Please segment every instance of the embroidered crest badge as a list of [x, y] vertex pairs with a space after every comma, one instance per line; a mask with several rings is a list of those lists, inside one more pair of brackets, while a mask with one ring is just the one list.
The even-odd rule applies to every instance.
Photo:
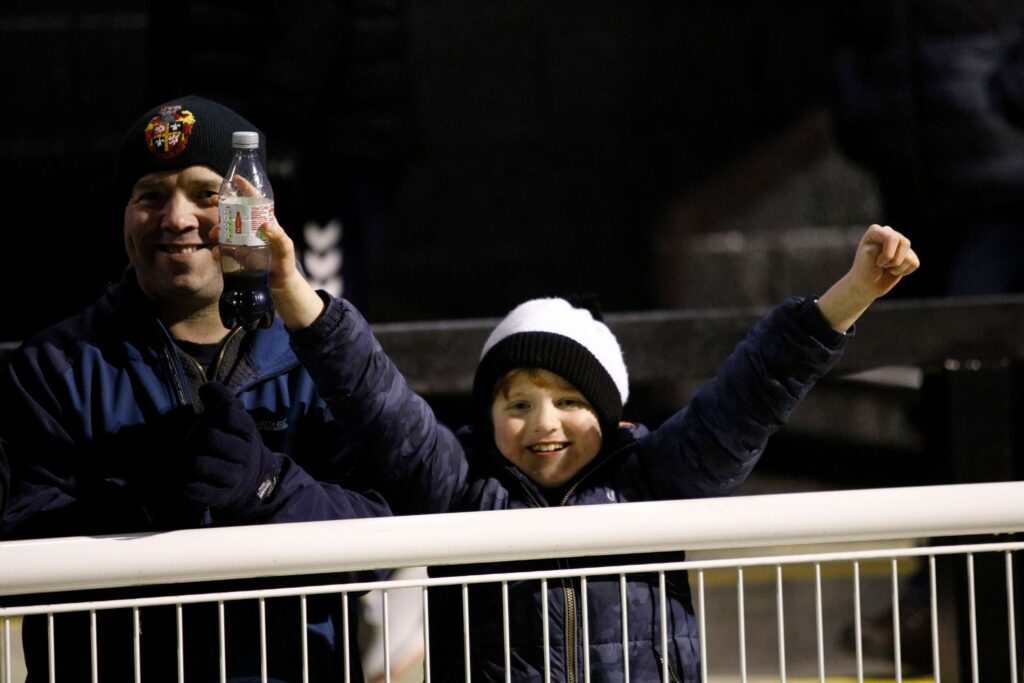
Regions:
[[193, 114], [179, 105], [169, 105], [160, 109], [159, 113], [150, 120], [146, 126], [145, 131], [146, 145], [151, 154], [160, 159], [169, 159], [177, 156], [185, 150], [193, 126], [196, 120]]

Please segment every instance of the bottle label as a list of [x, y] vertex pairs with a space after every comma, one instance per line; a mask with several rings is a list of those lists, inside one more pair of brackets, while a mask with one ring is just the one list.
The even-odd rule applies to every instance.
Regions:
[[272, 199], [261, 197], [226, 197], [219, 202], [220, 220], [219, 243], [241, 246], [264, 246], [267, 240], [261, 226], [271, 221], [274, 215], [274, 203]]

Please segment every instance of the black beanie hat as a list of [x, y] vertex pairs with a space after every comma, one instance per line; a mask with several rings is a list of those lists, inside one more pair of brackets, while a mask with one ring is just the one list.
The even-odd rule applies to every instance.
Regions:
[[134, 185], [142, 176], [153, 172], [182, 169], [194, 165], [207, 165], [221, 175], [225, 174], [233, 156], [231, 137], [234, 131], [257, 131], [260, 136], [260, 154], [265, 164], [265, 137], [253, 124], [229, 108], [199, 96], [189, 95], [156, 106], [135, 122], [122, 139], [117, 156], [117, 182], [126, 194], [130, 194]]
[[474, 380], [473, 401], [482, 419], [489, 417], [496, 383], [511, 370], [518, 368], [540, 368], [557, 374], [583, 394], [594, 409], [604, 430], [617, 428], [628, 393], [628, 375], [620, 347], [615, 337], [602, 321], [594, 318], [590, 310], [575, 307], [562, 298], [532, 299], [519, 305], [501, 321], [485, 342]]

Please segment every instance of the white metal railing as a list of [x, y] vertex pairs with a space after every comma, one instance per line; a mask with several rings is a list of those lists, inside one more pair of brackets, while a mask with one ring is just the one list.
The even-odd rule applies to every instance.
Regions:
[[[23, 616], [153, 606], [335, 594], [345, 596], [367, 590], [382, 590], [384, 625], [388, 627], [388, 596], [397, 590], [536, 579], [548, 581], [571, 576], [586, 577], [652, 571], [651, 565], [405, 580], [345, 585], [312, 585], [275, 589], [60, 604], [47, 599], [47, 592], [274, 576], [314, 575], [370, 568], [405, 567], [678, 550], [688, 550], [688, 561], [656, 566], [658, 572], [689, 569], [701, 625], [704, 681], [715, 680], [716, 669], [747, 682], [747, 634], [750, 630], [747, 575], [762, 566], [774, 571], [774, 623], [757, 623], [758, 630], [771, 629], [777, 637], [777, 668], [771, 679], [785, 681], [794, 646], [787, 635], [783, 596], [784, 573], [797, 566], [813, 567], [815, 664], [818, 681], [826, 681], [827, 669], [822, 568], [842, 563], [852, 569], [850, 617], [856, 628], [855, 666], [858, 680], [864, 681], [865, 665], [861, 650], [861, 570], [865, 563], [891, 562], [890, 603], [895, 614], [893, 676], [901, 681], [898, 562], [921, 557], [929, 573], [933, 680], [940, 680], [939, 593], [934, 571], [938, 558], [964, 557], [968, 608], [965, 634], [972, 654], [961, 666], [978, 682], [983, 665], [978, 650], [974, 579], [974, 556], [999, 552], [1005, 561], [1006, 629], [1012, 680], [1017, 680], [1013, 555], [1024, 544], [990, 536], [1024, 531], [1024, 482], [793, 494], [565, 508], [452, 514], [183, 531], [141, 535], [0, 542], [0, 596], [39, 594], [38, 604], [0, 608], [0, 682], [14, 683], [12, 622]], [[738, 647], [728, 661], [709, 653], [709, 618], [718, 616], [705, 583], [713, 573], [734, 572]], [[982, 536], [994, 542], [918, 547], [907, 541], [947, 536]], [[386, 627], [383, 659], [390, 660]], [[425, 591], [421, 612], [430, 611]]]

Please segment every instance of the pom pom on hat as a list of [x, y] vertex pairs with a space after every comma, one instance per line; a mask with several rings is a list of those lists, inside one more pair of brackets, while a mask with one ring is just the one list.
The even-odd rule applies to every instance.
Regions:
[[557, 374], [570, 383], [588, 399], [603, 425], [615, 427], [621, 417], [622, 409], [628, 398], [628, 375], [620, 346], [611, 331], [587, 309], [575, 307], [562, 298], [543, 298], [524, 302], [511, 311], [494, 329], [484, 345], [474, 381], [474, 403], [489, 415], [495, 384], [509, 371], [516, 368], [541, 368]]
[[231, 137], [234, 131], [257, 131], [260, 136], [260, 154], [265, 164], [265, 137], [254, 125], [234, 111], [220, 104], [195, 95], [191, 95], [168, 101], [153, 108], [134, 123], [121, 140], [117, 158], [117, 182], [126, 194], [130, 194], [136, 182], [143, 176], [153, 172], [182, 169], [194, 165], [207, 165], [221, 175], [225, 174], [233, 156]]

